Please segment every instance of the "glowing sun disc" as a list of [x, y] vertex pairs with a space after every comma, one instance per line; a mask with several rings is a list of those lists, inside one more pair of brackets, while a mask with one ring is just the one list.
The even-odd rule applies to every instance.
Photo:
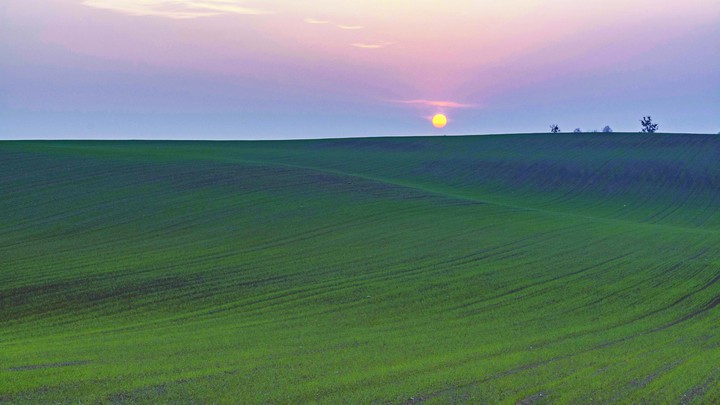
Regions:
[[446, 126], [447, 122], [447, 117], [443, 114], [437, 114], [433, 116], [432, 120], [432, 124], [437, 128], [442, 128]]

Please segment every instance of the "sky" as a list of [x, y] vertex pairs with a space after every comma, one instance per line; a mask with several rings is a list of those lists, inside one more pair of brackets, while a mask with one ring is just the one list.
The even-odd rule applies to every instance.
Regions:
[[[640, 131], [640, 119], [649, 114], [662, 132], [718, 133], [720, 129], [720, 0], [117, 0], [0, 0], [0, 139], [284, 139], [371, 136], [549, 132], [549, 124], [558, 124], [563, 132], [600, 130], [607, 124], [616, 131]], [[431, 117], [439, 112], [448, 116], [448, 126], [439, 130], [431, 125]]]

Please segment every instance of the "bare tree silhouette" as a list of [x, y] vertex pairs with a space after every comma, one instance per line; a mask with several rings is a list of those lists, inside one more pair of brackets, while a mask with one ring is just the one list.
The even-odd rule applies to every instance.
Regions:
[[658, 128], [658, 124], [656, 124], [652, 123], [651, 116], [647, 116], [646, 118], [645, 115], [641, 121], [640, 120], [642, 127], [642, 132], [645, 133], [652, 133], [656, 132]]

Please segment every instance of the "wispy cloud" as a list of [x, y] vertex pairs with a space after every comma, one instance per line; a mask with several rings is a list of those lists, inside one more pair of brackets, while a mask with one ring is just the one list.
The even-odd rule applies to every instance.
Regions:
[[477, 105], [471, 104], [460, 103], [451, 101], [427, 100], [423, 99], [415, 99], [411, 100], [397, 100], [394, 102], [405, 104], [412, 104], [428, 106], [436, 107], [449, 108], [470, 108], [477, 107]]
[[322, 20], [311, 18], [307, 18], [303, 21], [309, 24], [329, 24], [330, 22], [326, 20]]
[[364, 26], [356, 25], [348, 25], [335, 23], [331, 21], [312, 18], [306, 18], [304, 21], [309, 24], [314, 24], [318, 25], [323, 24], [329, 24], [334, 26], [340, 29], [347, 30], [355, 30], [362, 29]]
[[226, 14], [258, 15], [271, 13], [270, 11], [242, 5], [246, 2], [235, 0], [85, 0], [82, 4], [90, 7], [118, 12], [123, 14], [135, 16], [151, 16], [178, 19], [191, 19]]
[[365, 49], [376, 49], [383, 48], [385, 47], [394, 44], [391, 42], [384, 42], [380, 43], [352, 43], [351, 45], [354, 47]]
[[361, 29], [364, 27], [362, 26], [356, 25], [350, 26], [352, 25], [348, 25], [336, 24], [336, 27], [346, 30], [356, 30]]

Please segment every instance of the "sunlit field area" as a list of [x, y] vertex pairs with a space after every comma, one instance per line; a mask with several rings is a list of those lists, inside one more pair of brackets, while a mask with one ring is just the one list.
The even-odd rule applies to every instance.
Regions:
[[720, 135], [585, 133], [454, 137], [431, 137], [239, 142], [91, 141], [0, 142], [0, 402], [7, 403], [525, 403], [711, 403], [720, 401]]

